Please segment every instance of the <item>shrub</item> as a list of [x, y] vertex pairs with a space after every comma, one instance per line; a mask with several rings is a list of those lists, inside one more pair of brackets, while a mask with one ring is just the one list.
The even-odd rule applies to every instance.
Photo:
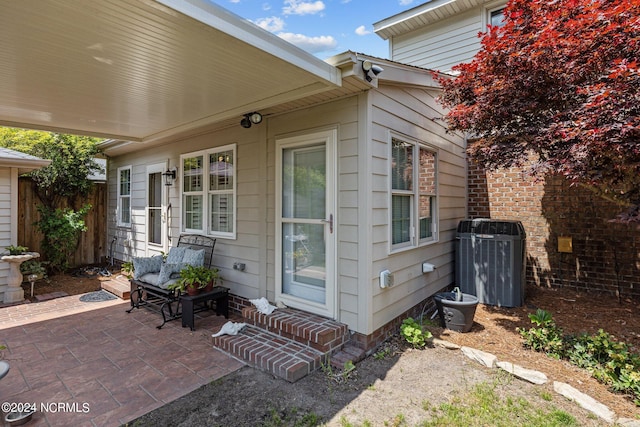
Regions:
[[640, 407], [640, 356], [632, 352], [627, 344], [618, 341], [612, 336], [601, 329], [594, 335], [582, 334], [576, 337], [572, 336], [563, 336], [561, 329], [557, 327], [550, 314], [544, 310], [538, 309], [536, 313], [528, 315], [531, 321], [539, 326], [519, 331], [524, 339], [524, 345], [537, 351], [544, 352], [554, 358], [566, 358], [573, 364], [589, 371], [592, 376], [615, 391], [627, 394], [633, 398], [636, 405]]
[[58, 271], [63, 271], [70, 267], [69, 262], [78, 245], [80, 233], [87, 230], [85, 223], [83, 219], [92, 206], [88, 204], [78, 211], [68, 208], [63, 209], [59, 208], [53, 209], [39, 204], [38, 209], [40, 215], [40, 220], [35, 223], [44, 236], [42, 244], [42, 250], [46, 258], [49, 260], [51, 268]]
[[566, 352], [562, 330], [556, 325], [550, 313], [539, 308], [536, 312], [528, 315], [530, 321], [538, 326], [536, 328], [524, 329], [518, 330], [524, 339], [524, 346], [539, 352], [543, 352], [549, 356], [558, 359], [564, 358]]

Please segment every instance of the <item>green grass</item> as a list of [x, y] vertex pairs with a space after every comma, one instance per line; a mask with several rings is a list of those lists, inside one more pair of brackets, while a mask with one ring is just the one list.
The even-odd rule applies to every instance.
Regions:
[[523, 426], [540, 427], [555, 427], [578, 426], [578, 422], [572, 415], [551, 406], [543, 410], [535, 407], [522, 398], [500, 398], [496, 392], [496, 385], [481, 383], [475, 386], [471, 391], [459, 397], [455, 398], [452, 402], [443, 404], [433, 410], [433, 418], [422, 423], [421, 427], [440, 426], [484, 426], [489, 425], [497, 427], [519, 427]]
[[321, 418], [313, 412], [305, 413], [306, 414], [298, 413], [298, 409], [290, 409], [284, 413], [280, 413], [275, 409], [271, 408], [269, 416], [261, 425], [263, 427], [283, 427], [287, 426], [298, 427], [315, 427], [321, 425]]

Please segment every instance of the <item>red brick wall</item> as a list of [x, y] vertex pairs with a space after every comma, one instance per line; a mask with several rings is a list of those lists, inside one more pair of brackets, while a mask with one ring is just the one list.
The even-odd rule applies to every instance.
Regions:
[[[570, 185], [563, 177], [552, 176], [538, 182], [528, 176], [522, 169], [514, 168], [488, 172], [476, 164], [469, 164], [468, 218], [516, 219], [522, 222], [526, 231], [527, 263], [527, 283], [541, 286], [568, 287], [590, 290], [606, 291], [621, 297], [640, 296], [640, 227], [609, 222], [621, 208], [583, 187]], [[572, 237], [573, 253], [563, 253], [558, 251], [558, 236]]]

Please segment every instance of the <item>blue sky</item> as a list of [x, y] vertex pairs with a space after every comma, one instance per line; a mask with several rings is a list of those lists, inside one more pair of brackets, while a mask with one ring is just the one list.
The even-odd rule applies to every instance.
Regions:
[[388, 42], [372, 32], [374, 23], [426, 2], [426, 0], [214, 0], [213, 2], [275, 34], [322, 59], [350, 50], [388, 59]]

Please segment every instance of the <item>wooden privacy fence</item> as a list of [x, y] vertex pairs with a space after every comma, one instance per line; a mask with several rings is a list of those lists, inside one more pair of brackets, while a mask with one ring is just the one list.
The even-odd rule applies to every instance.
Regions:
[[[84, 220], [88, 231], [81, 233], [79, 245], [70, 262], [70, 266], [75, 267], [83, 265], [103, 263], [108, 253], [107, 240], [107, 185], [103, 183], [96, 183], [92, 192], [81, 204], [89, 203], [92, 207]], [[37, 206], [41, 204], [33, 188], [32, 181], [29, 177], [20, 177], [19, 181], [18, 216], [18, 245], [26, 246], [31, 251], [40, 252], [42, 261], [47, 261], [41, 249], [42, 235], [34, 224], [39, 220], [39, 214]]]

